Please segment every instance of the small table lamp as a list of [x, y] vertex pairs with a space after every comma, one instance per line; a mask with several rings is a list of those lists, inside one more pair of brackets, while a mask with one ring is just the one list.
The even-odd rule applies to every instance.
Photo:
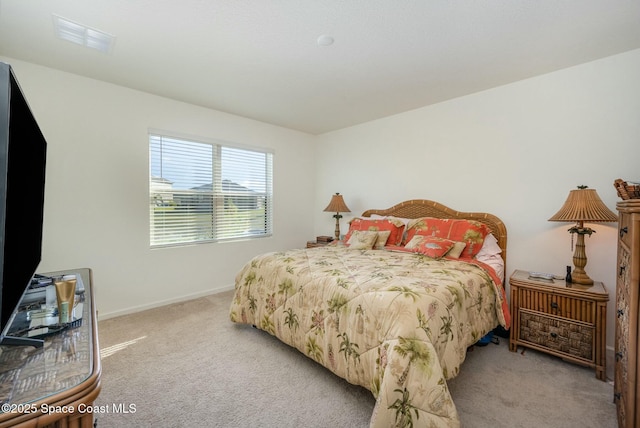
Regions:
[[326, 212], [335, 212], [336, 214], [332, 216], [336, 219], [336, 223], [335, 234], [336, 240], [340, 240], [340, 232], [339, 219], [343, 217], [339, 212], [351, 212], [349, 208], [346, 205], [343, 199], [343, 196], [337, 193], [333, 195], [329, 204], [324, 210]]
[[584, 269], [587, 263], [587, 258], [585, 250], [585, 246], [584, 235], [595, 233], [593, 229], [584, 226], [584, 222], [617, 222], [618, 218], [602, 201], [594, 189], [590, 189], [585, 186], [578, 186], [577, 190], [571, 190], [569, 196], [560, 210], [548, 220], [550, 221], [577, 222], [577, 224], [568, 230], [573, 236], [574, 232], [578, 235], [574, 254], [573, 261], [575, 268], [572, 274], [572, 282], [585, 285], [589, 285], [593, 284], [593, 280], [587, 275]]

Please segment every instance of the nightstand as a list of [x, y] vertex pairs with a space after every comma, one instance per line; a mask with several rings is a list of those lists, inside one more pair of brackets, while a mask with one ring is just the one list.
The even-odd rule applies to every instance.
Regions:
[[606, 381], [606, 358], [605, 354], [606, 336], [606, 307], [609, 296], [603, 283], [595, 281], [591, 286], [576, 284], [566, 284], [564, 279], [545, 280], [531, 278], [528, 271], [516, 270], [509, 279], [511, 300], [510, 305], [512, 320], [509, 349], [515, 353], [519, 345], [560, 357], [566, 360], [594, 368], [598, 379]]
[[331, 242], [325, 242], [311, 241], [307, 241], [306, 248], [309, 248], [322, 247], [327, 245]]
[[306, 249], [307, 248], [309, 248], [322, 247], [327, 245], [334, 241], [334, 237], [326, 236], [322, 235], [324, 236], [317, 236], [316, 241], [307, 241]]

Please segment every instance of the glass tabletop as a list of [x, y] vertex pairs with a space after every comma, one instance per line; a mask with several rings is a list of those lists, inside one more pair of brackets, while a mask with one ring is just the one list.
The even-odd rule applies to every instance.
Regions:
[[[45, 273], [44, 276], [58, 276], [64, 274], [76, 274], [84, 285], [84, 292], [76, 296], [80, 301], [75, 308], [76, 320], [61, 331], [42, 335], [45, 344], [40, 348], [29, 346], [0, 346], [0, 404], [10, 403], [14, 404], [35, 402], [79, 385], [93, 373], [93, 343], [90, 274], [90, 269], [79, 269], [75, 270]], [[14, 324], [24, 323], [24, 313], [21, 317], [17, 316], [8, 334], [12, 335], [12, 331], [32, 337], [44, 331], [33, 329], [27, 334], [23, 325], [14, 327]], [[24, 310], [33, 310], [33, 303], [30, 308]]]

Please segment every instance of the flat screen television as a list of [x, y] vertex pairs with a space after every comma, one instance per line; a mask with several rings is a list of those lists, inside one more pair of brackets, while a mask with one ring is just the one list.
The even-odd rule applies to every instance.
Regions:
[[0, 62], [0, 314], [0, 343], [4, 345], [30, 345], [39, 346], [40, 341], [6, 336], [21, 300], [32, 279], [41, 260], [46, 157], [47, 143], [32, 113], [15, 77], [12, 67], [8, 64]]

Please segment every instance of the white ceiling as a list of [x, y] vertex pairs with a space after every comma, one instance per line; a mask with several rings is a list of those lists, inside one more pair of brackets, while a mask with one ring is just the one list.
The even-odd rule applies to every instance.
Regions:
[[[640, 48], [640, 0], [221, 0], [0, 0], [0, 55], [18, 59], [270, 123], [315, 134], [322, 133], [398, 113], [634, 49]], [[114, 35], [117, 41], [108, 55], [54, 37], [53, 14]], [[320, 35], [330, 35], [336, 40], [332, 46], [319, 47], [316, 42]]]

